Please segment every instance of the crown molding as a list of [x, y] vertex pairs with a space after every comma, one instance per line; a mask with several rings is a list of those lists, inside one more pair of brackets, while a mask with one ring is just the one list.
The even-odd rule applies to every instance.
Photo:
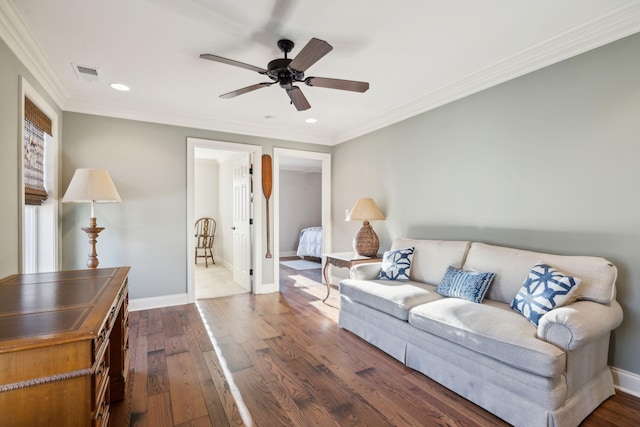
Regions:
[[125, 109], [105, 104], [98, 105], [78, 99], [72, 98], [65, 102], [65, 111], [147, 122], [227, 133], [258, 137], [326, 145], [330, 144], [330, 138], [323, 134], [307, 132], [297, 132], [285, 127], [263, 126], [252, 123], [236, 121], [225, 121], [207, 116], [187, 115], [177, 111], [155, 111], [151, 109]]
[[468, 75], [444, 85], [430, 92], [400, 104], [395, 107], [359, 124], [340, 134], [332, 142], [332, 146], [380, 129], [425, 112], [545, 67], [636, 33], [640, 31], [640, 1], [630, 1], [630, 2], [608, 13], [564, 32]]
[[61, 110], [68, 95], [68, 94], [53, 68], [17, 11], [13, 3], [8, 0], [0, 0], [0, 37], [29, 71]]

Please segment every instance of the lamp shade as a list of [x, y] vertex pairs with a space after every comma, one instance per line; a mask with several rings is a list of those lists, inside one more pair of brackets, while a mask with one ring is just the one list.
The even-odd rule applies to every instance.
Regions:
[[122, 201], [119, 194], [112, 181], [108, 171], [103, 169], [77, 169], [74, 174], [61, 202], [66, 203], [118, 203]]
[[346, 219], [347, 221], [358, 220], [366, 221], [375, 220], [385, 220], [385, 217], [378, 207], [375, 202], [372, 198], [360, 198], [355, 204], [349, 213]]

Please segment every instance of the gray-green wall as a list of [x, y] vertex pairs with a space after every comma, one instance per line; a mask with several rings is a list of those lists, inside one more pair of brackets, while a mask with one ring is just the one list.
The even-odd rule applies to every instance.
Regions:
[[[97, 211], [98, 225], [107, 228], [98, 238], [98, 253], [101, 267], [132, 265], [130, 277], [131, 298], [143, 298], [186, 293], [187, 261], [186, 211], [187, 195], [187, 137], [191, 137], [263, 146], [263, 154], [272, 154], [273, 146], [313, 151], [330, 152], [331, 147], [259, 138], [76, 113], [65, 112], [63, 116], [64, 134], [61, 187], [62, 195], [76, 168], [104, 168], [108, 170], [123, 200], [121, 204], [98, 204]], [[88, 251], [87, 236], [79, 229], [89, 223], [89, 205], [62, 205], [62, 265], [63, 269], [84, 268]], [[273, 259], [263, 260], [263, 283], [273, 283]], [[259, 202], [264, 204], [264, 198], [258, 189]]]
[[618, 368], [640, 374], [640, 168], [640, 35], [635, 35], [503, 84], [397, 124], [336, 146], [333, 160], [333, 192], [334, 250], [347, 250], [360, 224], [343, 222], [344, 212], [358, 197], [373, 196], [388, 218], [373, 224], [381, 239], [381, 249], [387, 249], [394, 237], [472, 240], [547, 252], [604, 256], [618, 266], [618, 299], [624, 310], [624, 324], [614, 332], [609, 362]]
[[[50, 106], [55, 109], [60, 120], [62, 114], [50, 97], [43, 91], [41, 86], [7, 46], [4, 41], [0, 38], [0, 201], [0, 278], [20, 272], [19, 258], [19, 225], [20, 205], [19, 170], [20, 160], [19, 156], [20, 144], [19, 138], [20, 120], [20, 76], [24, 77], [27, 81]], [[59, 124], [58, 129], [63, 129]]]

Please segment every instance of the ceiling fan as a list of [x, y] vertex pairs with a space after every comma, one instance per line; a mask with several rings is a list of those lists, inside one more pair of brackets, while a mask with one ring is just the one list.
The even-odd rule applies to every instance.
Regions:
[[285, 89], [292, 103], [298, 111], [306, 110], [311, 107], [303, 93], [294, 83], [304, 83], [309, 86], [313, 86], [358, 92], [366, 92], [369, 88], [369, 83], [356, 81], [319, 77], [305, 77], [304, 72], [334, 48], [325, 41], [313, 37], [293, 60], [286, 56], [293, 49], [294, 44], [291, 40], [283, 39], [278, 41], [277, 45], [284, 54], [284, 58], [278, 58], [269, 62], [266, 69], [237, 61], [210, 54], [201, 54], [200, 58], [235, 66], [260, 73], [269, 77], [272, 81], [259, 83], [227, 93], [220, 95], [220, 98], [227, 99], [278, 83], [281, 87]]

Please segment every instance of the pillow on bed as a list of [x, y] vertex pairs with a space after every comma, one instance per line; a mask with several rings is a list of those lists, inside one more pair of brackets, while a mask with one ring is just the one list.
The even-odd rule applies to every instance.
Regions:
[[402, 281], [406, 281], [410, 280], [410, 272], [413, 254], [414, 252], [414, 247], [407, 248], [384, 252], [381, 270], [378, 276], [378, 279], [382, 279]]

